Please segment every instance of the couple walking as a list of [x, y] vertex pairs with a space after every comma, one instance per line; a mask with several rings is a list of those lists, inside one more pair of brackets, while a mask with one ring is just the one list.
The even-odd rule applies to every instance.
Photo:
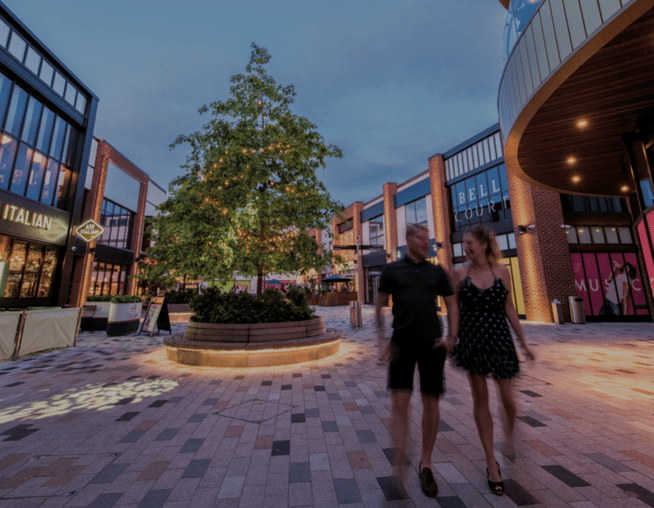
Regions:
[[[439, 398], [444, 391], [443, 368], [447, 354], [451, 353], [457, 366], [467, 370], [472, 393], [474, 418], [485, 454], [489, 489], [497, 496], [505, 492], [500, 469], [494, 456], [493, 443], [493, 423], [490, 410], [486, 377], [490, 373], [496, 381], [506, 416], [504, 429], [508, 448], [512, 454], [512, 438], [516, 415], [516, 408], [512, 391], [512, 379], [519, 371], [519, 362], [507, 322], [511, 324], [529, 360], [534, 358], [527, 345], [510, 293], [510, 280], [507, 268], [498, 263], [500, 251], [493, 232], [480, 225], [468, 230], [463, 239], [467, 263], [455, 269], [452, 284], [442, 267], [425, 261], [430, 249], [428, 230], [424, 225], [410, 225], [406, 233], [408, 254], [402, 259], [386, 266], [381, 276], [376, 311], [381, 360], [389, 361], [388, 387], [391, 392], [393, 430], [397, 448], [396, 462], [401, 482], [408, 427], [408, 417], [415, 365], [418, 364], [423, 409], [422, 422], [422, 451], [418, 469], [422, 490], [427, 496], [435, 497], [438, 490], [431, 468], [431, 457], [440, 423]], [[393, 300], [393, 335], [389, 342], [383, 335], [384, 325], [381, 307], [388, 304], [389, 295]], [[436, 306], [436, 297], [441, 295], [447, 309], [448, 335], [442, 336]]]

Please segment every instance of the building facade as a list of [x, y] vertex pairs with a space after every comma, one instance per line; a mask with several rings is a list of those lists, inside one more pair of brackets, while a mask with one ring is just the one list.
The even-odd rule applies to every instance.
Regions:
[[135, 278], [140, 262], [145, 259], [145, 253], [150, 241], [146, 231], [146, 219], [156, 214], [155, 207], [167, 199], [167, 192], [150, 179], [148, 175], [103, 139], [93, 139], [91, 157], [85, 180], [83, 221], [91, 219], [101, 225], [104, 231], [98, 238], [89, 242], [81, 242], [78, 246], [70, 298], [71, 305], [79, 306], [83, 304], [87, 296], [126, 294], [142, 294], [139, 290], [140, 282]]
[[61, 306], [67, 303], [71, 285], [77, 245], [74, 231], [81, 221], [86, 170], [91, 149], [98, 99], [4, 4], [0, 3], [0, 308], [24, 308], [28, 306]]
[[373, 303], [381, 272], [386, 264], [405, 255], [407, 251], [405, 233], [409, 224], [422, 223], [428, 228], [432, 246], [431, 261], [439, 263], [448, 271], [465, 260], [462, 242], [465, 230], [477, 224], [487, 225], [494, 230], [502, 253], [501, 263], [507, 267], [511, 276], [511, 292], [518, 314], [527, 320], [552, 322], [552, 300], [562, 301], [565, 318], [569, 320], [568, 296], [583, 298], [586, 316], [590, 320], [651, 320], [652, 306], [643, 275], [645, 263], [637, 244], [637, 234], [628, 200], [623, 197], [583, 196], [559, 193], [531, 186], [506, 169], [499, 123], [460, 144], [429, 159], [429, 168], [403, 183], [386, 182], [380, 195], [367, 202], [356, 201], [339, 216], [333, 218], [333, 245], [354, 245], [358, 236], [361, 244], [382, 247], [361, 252], [358, 269], [354, 251], [339, 251], [346, 263], [334, 265], [334, 271], [351, 276], [362, 291], [365, 303]]
[[511, 173], [541, 192], [563, 192], [569, 195], [563, 202], [564, 222], [569, 239], [576, 289], [584, 299], [587, 312], [611, 312], [611, 301], [615, 313], [650, 317], [652, 313], [654, 211], [652, 195], [652, 169], [654, 158], [654, 54], [651, 50], [651, 36], [654, 31], [654, 0], [607, 0], [597, 1], [539, 0], [532, 2], [501, 0], [508, 11], [504, 42], [506, 62], [498, 93], [498, 109], [507, 166]]

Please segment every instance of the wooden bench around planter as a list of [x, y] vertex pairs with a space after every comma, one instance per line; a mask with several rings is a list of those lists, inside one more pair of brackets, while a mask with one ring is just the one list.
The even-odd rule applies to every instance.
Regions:
[[164, 339], [168, 358], [179, 363], [206, 366], [243, 367], [281, 365], [316, 360], [334, 354], [339, 350], [342, 332], [326, 329], [322, 317], [305, 321], [277, 323], [243, 324], [217, 324], [190, 322], [184, 335], [168, 337]]

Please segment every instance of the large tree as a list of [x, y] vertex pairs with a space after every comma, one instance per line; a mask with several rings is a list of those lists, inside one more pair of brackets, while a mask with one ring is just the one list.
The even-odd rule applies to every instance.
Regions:
[[257, 294], [261, 293], [263, 276], [271, 272], [305, 272], [312, 268], [318, 270], [331, 262], [331, 252], [319, 252], [319, 246], [308, 234], [309, 228], [331, 229], [331, 217], [342, 210], [342, 206], [333, 200], [316, 173], [328, 157], [343, 157], [339, 147], [326, 144], [314, 125], [307, 118], [293, 114], [290, 108], [296, 94], [293, 86], [280, 86], [264, 69], [271, 57], [267, 50], [253, 43], [250, 60], [243, 73], [232, 76], [229, 99], [203, 106], [199, 111], [200, 115], [209, 114], [210, 118], [201, 130], [189, 135], [180, 135], [171, 146], [190, 145], [191, 151], [183, 167], [185, 174], [171, 182], [168, 199], [159, 208], [160, 213], [150, 224], [154, 245], [148, 252], [149, 258], [141, 274], [147, 280], [158, 280], [186, 275], [191, 278], [231, 280], [236, 272], [250, 276], [259, 275]]

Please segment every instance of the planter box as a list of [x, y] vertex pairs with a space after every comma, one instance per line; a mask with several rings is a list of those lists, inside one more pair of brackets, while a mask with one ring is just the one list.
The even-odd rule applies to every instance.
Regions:
[[136, 302], [132, 303], [111, 304], [108, 318], [107, 329], [107, 335], [112, 336], [126, 335], [138, 331], [142, 308], [141, 302]]
[[94, 302], [86, 302], [86, 305], [95, 306], [96, 309], [92, 318], [83, 318], [82, 330], [87, 331], [105, 331], [107, 328], [108, 319], [110, 310], [111, 302]]

